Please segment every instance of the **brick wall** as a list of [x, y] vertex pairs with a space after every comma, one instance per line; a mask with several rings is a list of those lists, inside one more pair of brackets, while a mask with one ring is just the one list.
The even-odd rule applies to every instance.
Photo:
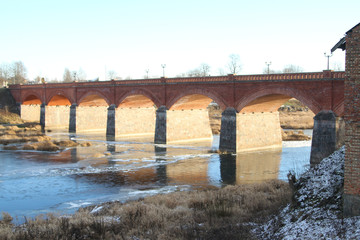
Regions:
[[346, 147], [345, 162], [344, 197], [344, 211], [345, 215], [360, 215], [359, 205], [360, 207], [360, 23], [357, 26], [348, 32], [346, 38], [346, 67], [345, 90], [345, 101], [344, 103], [345, 113], [344, 117], [346, 125], [345, 135], [346, 133], [345, 142]]

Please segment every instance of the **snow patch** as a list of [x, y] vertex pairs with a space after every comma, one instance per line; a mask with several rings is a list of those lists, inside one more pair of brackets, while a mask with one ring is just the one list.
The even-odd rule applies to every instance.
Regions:
[[276, 216], [271, 219], [265, 224], [255, 229], [254, 232], [260, 239], [360, 239], [360, 217], [342, 218], [342, 200], [344, 176], [344, 170], [345, 146], [326, 158], [322, 162], [303, 174], [300, 177], [294, 184], [294, 195], [293, 202], [287, 206]]

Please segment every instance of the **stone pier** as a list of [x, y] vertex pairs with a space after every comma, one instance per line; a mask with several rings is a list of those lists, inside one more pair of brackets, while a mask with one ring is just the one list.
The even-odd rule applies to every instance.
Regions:
[[233, 108], [228, 108], [222, 113], [221, 124], [221, 130], [219, 147], [220, 151], [224, 152], [228, 152], [235, 153], [236, 151], [236, 116], [237, 114], [235, 109]]
[[71, 133], [75, 133], [76, 131], [76, 114], [77, 104], [72, 104], [70, 107], [69, 124], [69, 132]]

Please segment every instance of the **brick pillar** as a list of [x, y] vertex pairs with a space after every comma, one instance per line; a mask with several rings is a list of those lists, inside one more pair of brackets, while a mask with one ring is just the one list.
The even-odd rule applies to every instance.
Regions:
[[328, 156], [336, 150], [336, 142], [337, 144], [336, 137], [336, 118], [335, 114], [331, 111], [323, 110], [318, 113], [314, 118], [314, 126], [313, 131], [311, 151], [310, 162], [311, 166], [318, 164], [322, 159]]
[[46, 115], [45, 111], [46, 105], [45, 103], [42, 103], [40, 107], [40, 125], [43, 132], [45, 129], [45, 113]]
[[353, 216], [360, 215], [360, 24], [359, 24], [347, 32], [346, 41], [346, 70], [344, 96], [345, 94], [344, 107], [345, 133], [345, 147], [346, 145], [345, 160], [344, 187], [344, 193], [343, 197], [344, 203], [343, 210], [345, 216]]
[[225, 109], [225, 110], [222, 114], [221, 125], [220, 140], [219, 149], [220, 151], [236, 153], [236, 131], [237, 130], [236, 125], [236, 110], [230, 107]]
[[76, 131], [76, 114], [77, 104], [75, 103], [70, 106], [69, 124], [69, 132], [71, 133], [75, 133]]
[[107, 119], [106, 135], [109, 136], [115, 136], [115, 120], [116, 106], [113, 104], [112, 104], [108, 107], [107, 112], [108, 110]]
[[157, 109], [156, 114], [156, 118], [155, 133], [154, 142], [158, 144], [166, 144], [166, 127], [167, 129], [166, 123], [167, 119], [166, 114], [167, 116], [167, 110], [165, 106], [161, 106]]

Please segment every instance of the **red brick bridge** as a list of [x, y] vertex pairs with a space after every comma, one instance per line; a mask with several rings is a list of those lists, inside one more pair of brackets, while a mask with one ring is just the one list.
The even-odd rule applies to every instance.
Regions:
[[29, 85], [11, 85], [10, 90], [18, 104], [22, 118], [40, 122], [44, 128], [68, 128], [70, 132], [77, 132], [93, 130], [105, 130], [107, 135], [116, 136], [131, 134], [153, 134], [155, 143], [165, 143], [176, 141], [211, 137], [207, 107], [213, 101], [217, 103], [223, 111], [221, 124], [220, 149], [232, 152], [277, 147], [281, 146], [281, 131], [277, 109], [290, 98], [296, 98], [304, 104], [315, 113], [311, 162], [315, 163], [330, 152], [334, 151], [340, 135], [338, 130], [344, 111], [344, 86], [345, 72], [322, 71], [324, 72], [281, 74], [257, 75], [236, 75], [183, 78], [168, 78], [116, 81], [79, 82], [67, 83], [49, 83]]

